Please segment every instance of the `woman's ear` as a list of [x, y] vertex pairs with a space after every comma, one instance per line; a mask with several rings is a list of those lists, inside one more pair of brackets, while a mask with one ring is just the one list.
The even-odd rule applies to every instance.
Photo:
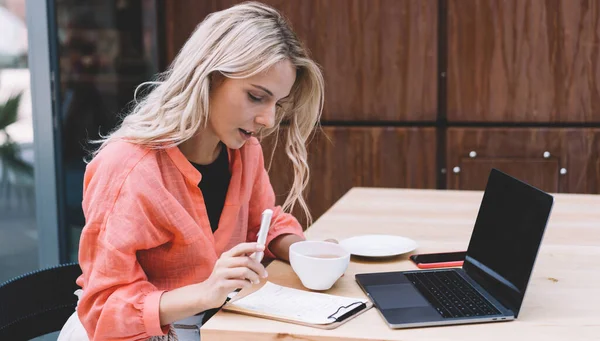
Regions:
[[209, 80], [210, 88], [211, 90], [216, 88], [222, 84], [225, 79], [225, 77], [222, 73], [218, 71], [215, 71], [209, 74]]

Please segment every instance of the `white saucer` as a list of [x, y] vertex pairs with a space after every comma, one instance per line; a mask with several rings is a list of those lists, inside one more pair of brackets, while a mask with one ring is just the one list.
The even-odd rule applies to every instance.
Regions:
[[340, 244], [353, 255], [369, 257], [387, 257], [399, 255], [415, 250], [418, 245], [415, 241], [404, 237], [392, 235], [382, 235], [372, 234], [370, 235], [362, 235], [353, 237], [340, 241]]

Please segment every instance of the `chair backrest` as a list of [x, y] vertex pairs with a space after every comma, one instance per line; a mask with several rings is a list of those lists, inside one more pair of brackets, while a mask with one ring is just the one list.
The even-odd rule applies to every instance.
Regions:
[[60, 330], [69, 317], [75, 310], [77, 303], [77, 298], [74, 294], [75, 290], [79, 289], [75, 282], [77, 278], [82, 272], [77, 262], [31, 272], [0, 284], [0, 340], [26, 340]]

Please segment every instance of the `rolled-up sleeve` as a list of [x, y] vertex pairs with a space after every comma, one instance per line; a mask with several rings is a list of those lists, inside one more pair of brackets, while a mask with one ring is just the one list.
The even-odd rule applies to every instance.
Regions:
[[[253, 185], [251, 198], [249, 206], [249, 223], [247, 241], [256, 241], [260, 226], [262, 212], [268, 208], [273, 210], [273, 215], [266, 243], [267, 246], [277, 237], [284, 234], [295, 234], [304, 238], [302, 227], [296, 218], [290, 214], [283, 211], [281, 206], [275, 206], [275, 195], [267, 172], [264, 166], [264, 159], [262, 149], [259, 147], [259, 154], [256, 172], [256, 179]], [[265, 251], [265, 257], [270, 258], [277, 258], [267, 247]]]
[[[143, 193], [144, 184], [127, 179], [119, 190], [111, 209], [96, 209], [92, 207], [85, 207], [86, 203], [102, 203], [100, 199], [95, 199], [89, 196], [102, 195], [110, 197], [104, 190], [94, 191], [92, 187], [86, 194], [84, 209], [87, 213], [85, 226], [80, 241], [79, 261], [83, 274], [77, 282], [83, 287], [83, 293], [77, 309], [78, 315], [91, 340], [145, 340], [153, 336], [167, 334], [169, 326], [160, 326], [159, 309], [160, 298], [163, 292], [150, 283], [136, 256], [137, 251], [153, 248], [166, 242], [169, 237], [168, 232], [162, 230], [156, 220], [160, 215], [153, 211], [153, 200]], [[111, 187], [101, 183], [91, 184], [102, 188]]]

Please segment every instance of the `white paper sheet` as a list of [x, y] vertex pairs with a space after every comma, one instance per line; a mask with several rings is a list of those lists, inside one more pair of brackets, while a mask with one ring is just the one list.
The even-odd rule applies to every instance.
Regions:
[[[367, 299], [338, 296], [320, 293], [310, 292], [295, 289], [281, 286], [267, 282], [261, 289], [241, 299], [228, 304], [253, 311], [308, 323], [313, 324], [326, 324], [335, 322], [335, 318], [327, 318], [331, 315], [339, 316], [350, 310], [357, 307], [358, 303], [366, 303]], [[348, 306], [348, 308], [338, 308]]]

